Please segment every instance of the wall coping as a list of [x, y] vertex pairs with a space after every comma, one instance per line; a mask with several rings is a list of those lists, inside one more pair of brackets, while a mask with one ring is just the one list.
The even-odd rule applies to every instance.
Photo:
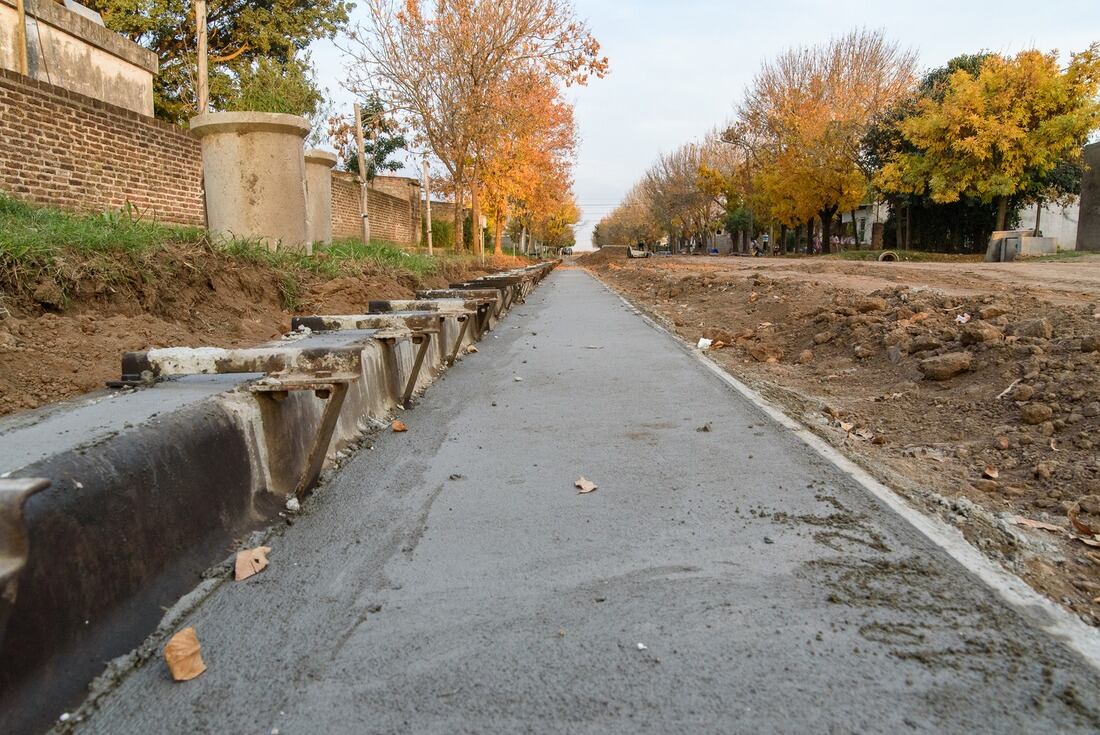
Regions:
[[[142, 47], [123, 36], [82, 16], [51, 0], [25, 0], [26, 13], [89, 44], [126, 61], [154, 75], [157, 73], [159, 63], [156, 53]], [[12, 8], [16, 7], [16, 0], [0, 0], [0, 2]]]
[[304, 117], [281, 113], [253, 112], [212, 112], [192, 117], [189, 122], [191, 133], [201, 138], [207, 135], [236, 132], [271, 132], [293, 134], [304, 139], [311, 130], [311, 125]]

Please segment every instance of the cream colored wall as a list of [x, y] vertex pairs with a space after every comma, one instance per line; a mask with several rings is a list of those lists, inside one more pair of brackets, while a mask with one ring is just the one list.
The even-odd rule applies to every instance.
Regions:
[[[30, 77], [148, 116], [153, 115], [153, 95], [152, 80], [157, 68], [155, 55], [120, 36], [48, 0], [27, 0], [27, 42]], [[18, 17], [12, 0], [0, 0], [0, 67], [18, 71], [14, 43]]]

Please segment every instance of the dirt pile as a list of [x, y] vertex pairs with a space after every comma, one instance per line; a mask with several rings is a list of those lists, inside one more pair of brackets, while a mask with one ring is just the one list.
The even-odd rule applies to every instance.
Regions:
[[244, 347], [267, 341], [288, 329], [291, 315], [306, 312], [352, 313], [365, 309], [369, 299], [410, 298], [415, 288], [432, 288], [516, 264], [511, 258], [485, 265], [448, 265], [435, 275], [418, 277], [380, 267], [365, 266], [359, 274], [328, 277], [307, 271], [290, 272], [259, 262], [232, 257], [207, 248], [169, 246], [141, 262], [139, 268], [103, 269], [72, 261], [65, 265], [71, 272], [0, 292], [0, 415], [36, 407], [103, 387], [105, 381], [118, 378], [121, 352], [168, 346]]
[[[1097, 625], [1100, 618], [1100, 555], [1070, 535], [1066, 512], [1084, 497], [1100, 493], [1100, 295], [1066, 300], [1064, 290], [980, 288], [980, 282], [960, 289], [958, 279], [923, 277], [906, 270], [907, 284], [883, 287], [852, 264], [841, 279], [826, 279], [814, 265], [776, 277], [757, 266], [716, 266], [677, 260], [596, 268], [597, 274], [672, 325], [679, 334], [693, 342], [703, 336], [714, 341], [711, 356], [873, 469], [893, 486], [938, 507], [946, 499], [950, 517], [982, 546], [999, 554], [1034, 584]], [[1005, 526], [1015, 524], [1017, 516], [1049, 522], [1067, 531], [1062, 535], [1040, 531], [1036, 544], [1059, 549], [1054, 555], [1018, 556], [1019, 538]], [[1100, 273], [1100, 258], [1080, 265]]]
[[580, 256], [576, 260], [577, 264], [589, 267], [593, 267], [606, 264], [612, 262], [627, 260], [627, 247], [604, 247], [604, 248], [593, 251]]

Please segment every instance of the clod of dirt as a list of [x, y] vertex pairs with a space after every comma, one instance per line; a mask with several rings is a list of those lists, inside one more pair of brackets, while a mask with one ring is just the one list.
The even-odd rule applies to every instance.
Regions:
[[955, 352], [924, 359], [919, 363], [918, 368], [926, 379], [940, 381], [947, 380], [970, 369], [973, 361], [973, 355], [968, 352]]
[[1013, 401], [1024, 402], [1031, 400], [1034, 396], [1036, 392], [1034, 387], [1028, 384], [1018, 384], [1012, 391], [1010, 396]]
[[978, 312], [979, 319], [986, 320], [993, 319], [1006, 314], [1009, 313], [1009, 310], [999, 305], [991, 305], [981, 308]]
[[988, 342], [994, 342], [1002, 340], [1004, 336], [1002, 332], [991, 325], [979, 322], [967, 324], [963, 329], [960, 335], [960, 342], [964, 345], [970, 345]]
[[815, 344], [819, 345], [827, 343], [831, 341], [834, 337], [833, 333], [827, 332], [819, 332], [813, 336], [813, 340]]
[[1080, 347], [1081, 351], [1087, 353], [1100, 351], [1100, 336], [1096, 335], [1088, 335], [1081, 339]]
[[1050, 420], [1053, 414], [1051, 407], [1041, 403], [1028, 403], [1021, 407], [1021, 416], [1024, 423], [1030, 425], [1039, 425]]
[[944, 344], [941, 341], [932, 335], [928, 334], [918, 335], [912, 342], [910, 349], [910, 353], [916, 353], [938, 349]]
[[394, 420], [391, 425], [391, 430], [395, 433], [399, 433], [406, 432], [408, 429], [407, 425], [403, 422], [399, 420]]
[[1026, 337], [1048, 339], [1052, 338], [1054, 331], [1050, 321], [1045, 318], [1039, 318], [1018, 322], [1010, 326], [1009, 333], [1018, 337]]
[[201, 649], [195, 629], [188, 626], [171, 637], [164, 649], [164, 657], [174, 681], [185, 681], [193, 679], [206, 670], [206, 666], [201, 657]]
[[886, 300], [882, 298], [873, 297], [869, 297], [859, 301], [856, 308], [859, 313], [868, 313], [876, 311], [885, 311], [888, 307]]
[[798, 362], [799, 364], [804, 365], [812, 364], [814, 360], [814, 354], [811, 350], [807, 349], [799, 353]]

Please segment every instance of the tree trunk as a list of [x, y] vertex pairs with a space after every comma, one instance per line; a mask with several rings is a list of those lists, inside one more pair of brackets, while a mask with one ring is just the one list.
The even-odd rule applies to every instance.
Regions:
[[527, 228], [525, 223], [522, 227], [521, 232], [520, 246], [521, 252], [525, 255], [527, 255]]
[[819, 215], [822, 225], [822, 250], [827, 253], [832, 252], [831, 243], [831, 239], [833, 219], [838, 209], [837, 205], [832, 205], [819, 211]]
[[996, 224], [996, 228], [999, 232], [1005, 230], [1006, 222], [1007, 218], [1008, 198], [1007, 196], [1000, 196], [998, 203], [998, 210]]
[[480, 225], [479, 183], [477, 179], [477, 169], [475, 165], [472, 179], [470, 184], [471, 204], [471, 228], [472, 248], [473, 252], [482, 257], [484, 256], [484, 240]]
[[494, 227], [494, 255], [500, 256], [503, 255], [502, 243], [503, 227], [503, 215], [499, 213], [495, 216]]
[[783, 224], [782, 223], [780, 233], [780, 241], [777, 250], [779, 254], [783, 254], [787, 252], [787, 237], [788, 229], [787, 225]]
[[454, 203], [453, 222], [453, 242], [456, 253], [465, 249], [464, 224], [464, 205], [463, 207], [464, 193], [461, 184], [461, 179], [456, 177], [456, 186]]
[[1041, 201], [1036, 204], [1035, 226], [1034, 229], [1034, 235], [1037, 237], [1041, 236], [1040, 223], [1041, 225], [1041, 217], [1043, 206], [1043, 202]]
[[912, 210], [911, 203], [907, 202], [905, 206], [906, 217], [905, 218], [905, 238], [904, 243], [906, 251], [907, 250], [911, 249], [911, 232]]
[[857, 211], [856, 209], [851, 209], [851, 219], [853, 243], [856, 250], [861, 249], [861, 239], [858, 230], [858, 226], [856, 217]]

